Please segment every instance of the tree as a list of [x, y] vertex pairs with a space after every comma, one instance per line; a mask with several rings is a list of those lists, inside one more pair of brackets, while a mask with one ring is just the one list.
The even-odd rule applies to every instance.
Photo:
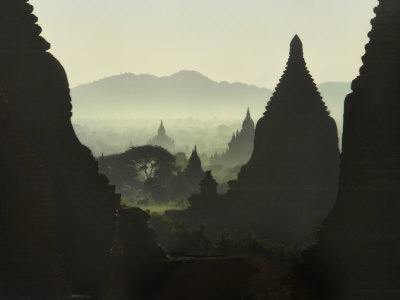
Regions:
[[145, 145], [146, 146], [133, 147], [124, 153], [123, 154], [123, 160], [127, 165], [132, 164], [139, 170], [143, 171], [147, 179], [151, 178], [154, 174], [154, 171], [158, 168], [163, 168], [172, 166], [175, 161], [175, 157], [165, 149], [159, 146]]

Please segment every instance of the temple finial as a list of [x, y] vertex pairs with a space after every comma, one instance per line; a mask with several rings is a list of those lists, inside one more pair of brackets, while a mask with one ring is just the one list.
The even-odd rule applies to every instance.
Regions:
[[247, 109], [246, 119], [250, 119], [251, 117], [249, 107]]
[[158, 135], [166, 135], [166, 131], [164, 125], [163, 126], [163, 121], [161, 120], [160, 126], [158, 131]]
[[292, 40], [290, 46], [290, 56], [298, 56], [302, 57], [303, 55], [303, 46], [302, 42], [297, 34], [296, 34]]

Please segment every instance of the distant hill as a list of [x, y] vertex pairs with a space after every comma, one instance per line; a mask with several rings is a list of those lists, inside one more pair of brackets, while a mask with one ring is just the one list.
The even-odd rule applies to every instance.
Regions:
[[[188, 152], [195, 143], [205, 152], [224, 151], [232, 135], [232, 131], [239, 130], [248, 106], [255, 122], [262, 116], [267, 102], [272, 94], [272, 90], [239, 83], [215, 82], [195, 71], [182, 71], [170, 76], [160, 77], [145, 75], [124, 74], [110, 77], [91, 83], [79, 86], [71, 90], [73, 105], [73, 120], [75, 129], [79, 138], [97, 154], [124, 151], [130, 142], [136, 145], [142, 144], [156, 134], [160, 119], [165, 119], [168, 134], [173, 138], [180, 149], [189, 148]], [[328, 82], [319, 85], [319, 89], [332, 115], [337, 122], [340, 140], [342, 129], [343, 103], [346, 95], [350, 92], [350, 83], [336, 82]]]
[[[115, 117], [125, 117], [129, 118], [136, 117], [157, 119], [168, 118], [211, 118], [215, 117], [242, 120], [248, 105], [256, 119], [260, 117], [265, 110], [265, 106], [273, 91], [269, 89], [238, 83], [216, 82], [195, 71], [181, 71], [170, 76], [158, 77], [151, 75], [137, 75], [129, 73], [108, 77], [92, 83], [81, 85], [71, 90], [73, 105], [74, 116], [79, 118], [92, 117], [102, 118]], [[345, 97], [350, 91], [350, 83], [340, 82], [328, 82], [318, 85], [319, 89], [327, 105], [335, 119], [341, 119], [343, 112], [343, 102]]]
[[138, 116], [142, 118], [148, 117], [161, 119], [166, 118], [212, 118], [243, 119], [248, 106], [256, 114], [260, 117], [267, 101], [272, 94], [272, 90], [247, 85], [240, 83], [214, 82], [196, 71], [182, 71], [170, 76], [158, 77], [151, 75], [135, 75], [130, 73], [109, 77], [92, 83], [79, 86], [71, 90], [74, 114], [77, 117], [133, 117]]

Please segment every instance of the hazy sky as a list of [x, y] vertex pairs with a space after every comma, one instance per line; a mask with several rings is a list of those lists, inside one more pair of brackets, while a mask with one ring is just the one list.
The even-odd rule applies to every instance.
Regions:
[[310, 70], [318, 83], [329, 81], [351, 81], [358, 73], [370, 25], [370, 19], [374, 16], [373, 9], [377, 4], [378, 0], [31, 0], [43, 31], [43, 35], [52, 45], [52, 52], [63, 64], [68, 74], [71, 86], [89, 82], [108, 76], [127, 72], [152, 74], [160, 76], [169, 75], [183, 69], [198, 71], [216, 81], [242, 82], [259, 86], [274, 88], [282, 73], [287, 59], [289, 43], [294, 34], [298, 34], [304, 43], [306, 59]]

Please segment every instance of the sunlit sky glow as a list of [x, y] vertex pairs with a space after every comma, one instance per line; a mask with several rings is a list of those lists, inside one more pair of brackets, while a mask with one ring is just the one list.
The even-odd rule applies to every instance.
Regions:
[[146, 73], [162, 76], [169, 75], [180, 70], [196, 70], [216, 81], [240, 82], [271, 88], [275, 86], [284, 69], [288, 54], [289, 41], [297, 33], [303, 41], [306, 59], [311, 72], [317, 83], [329, 81], [351, 81], [358, 73], [370, 25], [370, 19], [374, 16], [373, 8], [378, 4], [377, 0], [158, 0], [31, 0], [43, 31], [43, 35], [52, 45], [52, 52], [65, 67], [72, 87], [108, 76], [128, 72], [137, 74]]

